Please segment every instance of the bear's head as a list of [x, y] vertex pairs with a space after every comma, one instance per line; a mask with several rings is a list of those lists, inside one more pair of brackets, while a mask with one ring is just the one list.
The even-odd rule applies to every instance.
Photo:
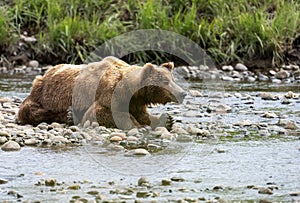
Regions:
[[143, 94], [145, 98], [146, 103], [151, 104], [159, 103], [164, 104], [168, 102], [173, 102], [182, 103], [186, 95], [185, 91], [175, 83], [174, 77], [172, 73], [174, 66], [175, 65], [171, 62], [165, 63], [158, 66], [154, 65], [150, 63], [145, 64], [142, 68], [142, 78], [141, 83]]

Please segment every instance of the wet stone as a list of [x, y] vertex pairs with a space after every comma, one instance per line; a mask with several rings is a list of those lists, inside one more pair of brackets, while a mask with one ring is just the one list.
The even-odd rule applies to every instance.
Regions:
[[289, 73], [289, 72], [285, 70], [280, 70], [282, 71], [277, 72], [275, 76], [275, 78], [280, 79], [284, 79], [288, 78], [290, 74]]
[[8, 141], [6, 137], [0, 137], [0, 144], [3, 144]]
[[294, 192], [290, 192], [289, 195], [292, 196], [300, 196], [300, 191], [296, 191]]
[[286, 129], [293, 130], [297, 130], [298, 128], [296, 124], [292, 121], [289, 121], [285, 124], [284, 128]]
[[176, 141], [179, 142], [192, 142], [193, 141], [193, 137], [189, 135], [180, 134], [176, 137]]
[[167, 179], [163, 179], [161, 182], [162, 185], [165, 186], [171, 185], [171, 180]]
[[32, 138], [25, 140], [24, 143], [26, 145], [36, 145], [40, 142], [36, 139]]
[[136, 149], [134, 150], [133, 155], [143, 156], [151, 154], [147, 151], [148, 150], [141, 148]]
[[0, 130], [0, 138], [2, 136], [7, 137], [11, 136], [10, 135], [8, 132]]
[[149, 183], [148, 179], [144, 176], [140, 177], [142, 178], [139, 178], [138, 182], [138, 186], [142, 186], [146, 184], [148, 185]]
[[87, 194], [92, 195], [98, 195], [99, 193], [99, 192], [95, 190], [90, 190], [92, 191], [88, 191]]
[[1, 149], [4, 151], [17, 151], [21, 149], [21, 147], [17, 142], [13, 141], [10, 141], [6, 142], [6, 143], [2, 145]]
[[8, 183], [8, 180], [2, 179], [0, 177], [0, 184], [4, 184]]
[[56, 180], [57, 179], [51, 178], [45, 180], [45, 185], [48, 186], [55, 186], [57, 182]]
[[128, 138], [130, 136], [134, 136], [138, 134], [139, 134], [139, 132], [137, 128], [133, 128], [127, 132], [127, 133]]
[[141, 198], [146, 198], [152, 195], [147, 191], [139, 191], [136, 193], [136, 197]]
[[113, 134], [112, 132], [110, 136], [112, 137], [116, 137], [116, 136], [121, 138], [121, 140], [124, 140], [126, 138], [126, 134], [121, 132], [113, 132]]
[[265, 112], [262, 116], [262, 117], [269, 118], [277, 118], [278, 116], [273, 112]]
[[77, 190], [81, 189], [80, 185], [76, 184], [75, 184], [68, 186], [68, 188], [66, 189], [73, 190]]
[[113, 136], [110, 138], [110, 142], [118, 142], [122, 141], [122, 138], [118, 136]]
[[248, 69], [244, 64], [238, 63], [237, 63], [234, 69], [237, 71], [243, 72], [248, 70]]
[[223, 66], [222, 67], [223, 72], [224, 71], [229, 71], [227, 72], [232, 71], [234, 70], [233, 66], [229, 65], [225, 65]]
[[184, 180], [184, 178], [177, 176], [175, 176], [171, 178], [171, 181], [178, 182], [183, 182]]
[[273, 191], [269, 188], [259, 188], [258, 193], [263, 194], [269, 194], [269, 195], [273, 194]]
[[260, 99], [267, 100], [276, 100], [279, 98], [275, 96], [270, 93], [261, 93], [258, 95], [262, 98]]

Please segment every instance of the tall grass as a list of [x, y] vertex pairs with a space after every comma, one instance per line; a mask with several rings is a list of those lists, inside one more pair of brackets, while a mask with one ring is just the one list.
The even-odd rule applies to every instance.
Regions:
[[[118, 0], [72, 0], [68, 1], [54, 0], [13, 0], [0, 4], [0, 45], [12, 46], [14, 42], [10, 36], [17, 36], [25, 32], [36, 37], [38, 42], [33, 48], [33, 56], [43, 62], [48, 63], [69, 62], [78, 63], [83, 62], [90, 52], [107, 40], [129, 31], [141, 29], [159, 29], [172, 31], [184, 35], [197, 43], [208, 52], [218, 64], [222, 64], [248, 60], [271, 58], [275, 65], [283, 62], [285, 52], [291, 45], [296, 36], [300, 33], [300, 5], [298, 1], [290, 0], [166, 0], [159, 1], [151, 0], [130, 0], [126, 1]], [[140, 52], [130, 58], [160, 62], [167, 55], [145, 52]]]

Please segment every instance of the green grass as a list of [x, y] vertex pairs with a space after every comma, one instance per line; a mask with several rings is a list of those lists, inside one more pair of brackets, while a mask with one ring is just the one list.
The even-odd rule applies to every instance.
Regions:
[[[157, 1], [153, 0], [124, 1], [120, 0], [71, 0], [67, 1], [55, 0], [5, 0], [0, 5], [0, 46], [3, 53], [10, 54], [7, 50], [16, 44], [19, 36], [25, 32], [37, 38], [37, 44], [31, 47], [32, 57], [46, 63], [53, 63], [66, 62], [79, 63], [83, 62], [90, 52], [106, 41], [116, 36], [130, 31], [142, 29], [159, 29], [173, 31], [189, 38], [201, 46], [219, 64], [225, 64], [254, 59], [263, 59], [268, 58], [272, 60], [274, 65], [278, 65], [284, 61], [285, 51], [290, 48], [293, 41], [300, 32], [300, 5], [298, 1], [288, 0], [168, 0]], [[158, 53], [140, 52], [129, 57], [133, 61], [137, 60], [161, 62], [166, 59], [169, 55]]]

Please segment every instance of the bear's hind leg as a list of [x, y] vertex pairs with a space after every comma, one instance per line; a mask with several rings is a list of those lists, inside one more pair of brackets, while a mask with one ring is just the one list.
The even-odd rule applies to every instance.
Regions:
[[28, 96], [21, 105], [18, 114], [17, 122], [21, 124], [30, 124], [35, 126], [42, 122], [50, 123], [55, 122], [63, 123], [66, 122], [67, 115], [66, 112], [57, 113], [44, 109], [39, 103], [32, 101]]

